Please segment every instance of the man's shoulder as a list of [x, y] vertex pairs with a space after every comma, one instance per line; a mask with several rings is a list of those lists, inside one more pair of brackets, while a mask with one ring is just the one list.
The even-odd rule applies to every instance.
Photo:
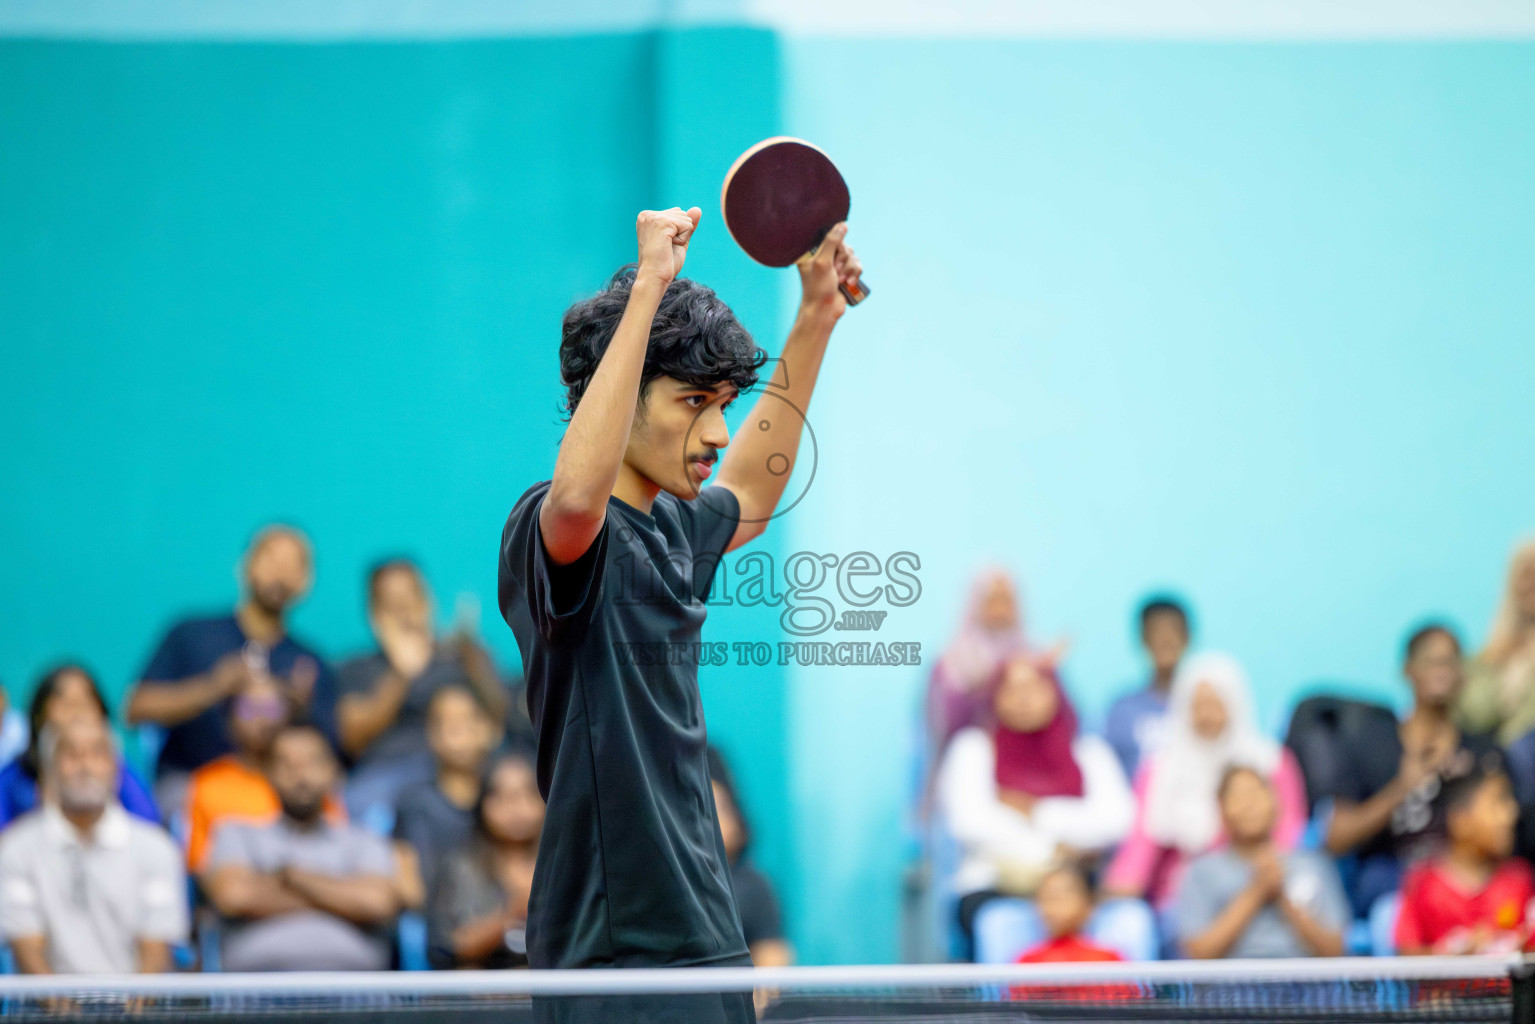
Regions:
[[172, 624], [165, 634], [166, 642], [181, 643], [201, 640], [211, 637], [220, 637], [233, 633], [238, 634], [238, 626], [232, 613], [226, 613], [190, 616], [181, 619]]
[[538, 506], [551, 487], [553, 480], [543, 480], [530, 485], [514, 503], [508, 517], [506, 528], [509, 532], [514, 525], [525, 520], [537, 510]]
[[42, 853], [45, 824], [42, 808], [38, 808], [16, 818], [0, 832], [0, 859], [12, 860], [18, 855], [26, 856], [35, 853]]
[[148, 854], [180, 860], [181, 854], [180, 848], [166, 830], [157, 825], [128, 814], [127, 823], [131, 846]]

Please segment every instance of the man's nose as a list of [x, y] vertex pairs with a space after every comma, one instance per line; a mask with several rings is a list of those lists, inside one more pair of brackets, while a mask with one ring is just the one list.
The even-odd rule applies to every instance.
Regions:
[[717, 449], [722, 449], [728, 446], [730, 438], [729, 430], [722, 412], [714, 408], [705, 416], [702, 423], [700, 433], [700, 441]]

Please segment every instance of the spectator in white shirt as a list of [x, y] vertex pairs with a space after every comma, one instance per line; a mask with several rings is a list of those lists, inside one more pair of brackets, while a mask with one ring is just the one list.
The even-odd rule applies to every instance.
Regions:
[[178, 847], [159, 827], [129, 816], [117, 800], [119, 763], [113, 736], [104, 720], [84, 718], [44, 729], [39, 744], [46, 794], [42, 807], [21, 817], [0, 836], [0, 929], [11, 945], [19, 972], [97, 974], [165, 971], [171, 967], [172, 946], [186, 941], [188, 926], [185, 879]]

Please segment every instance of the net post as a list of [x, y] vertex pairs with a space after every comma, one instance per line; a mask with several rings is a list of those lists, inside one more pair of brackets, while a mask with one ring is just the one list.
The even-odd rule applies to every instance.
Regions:
[[1535, 1024], [1535, 960], [1527, 956], [1510, 968], [1512, 1013], [1511, 1019], [1514, 1024]]

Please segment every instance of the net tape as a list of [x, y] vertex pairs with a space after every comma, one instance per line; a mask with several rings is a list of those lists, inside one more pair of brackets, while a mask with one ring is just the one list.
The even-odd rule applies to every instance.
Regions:
[[664, 1007], [711, 994], [755, 992], [763, 1022], [984, 1021], [1513, 1021], [1517, 1007], [1515, 978], [1531, 971], [1522, 957], [1498, 956], [1019, 965], [909, 965], [862, 967], [616, 969], [576, 971], [468, 971], [428, 973], [173, 974], [75, 978], [63, 976], [0, 978], [0, 1014], [22, 1020], [130, 1018], [148, 1024], [160, 1021], [239, 1022], [333, 1018], [382, 1019], [388, 1024], [532, 1020], [532, 1000], [633, 996], [635, 1006]]

